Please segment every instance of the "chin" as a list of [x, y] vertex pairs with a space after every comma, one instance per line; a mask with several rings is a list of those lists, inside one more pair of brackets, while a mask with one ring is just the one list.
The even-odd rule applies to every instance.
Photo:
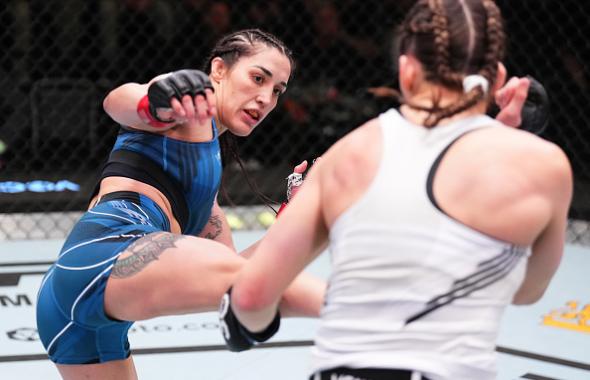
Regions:
[[258, 124], [251, 126], [245, 123], [240, 122], [240, 123], [235, 124], [231, 129], [231, 131], [234, 135], [242, 137], [245, 137], [251, 134]]
[[245, 137], [251, 134], [251, 132], [255, 129], [245, 126], [241, 126], [239, 127], [235, 127], [230, 129], [230, 130], [232, 133], [233, 134], [240, 137]]

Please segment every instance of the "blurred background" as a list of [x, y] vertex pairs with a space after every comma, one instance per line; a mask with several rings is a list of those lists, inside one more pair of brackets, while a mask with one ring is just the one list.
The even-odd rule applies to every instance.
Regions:
[[[294, 51], [298, 68], [277, 108], [249, 138], [237, 140], [248, 170], [262, 191], [277, 202], [284, 201], [285, 178], [298, 161], [315, 158], [346, 133], [394, 104], [370, 97], [365, 89], [381, 85], [396, 86], [396, 70], [392, 53], [396, 26], [414, 0], [277, 0], [273, 1], [147, 0], [1, 0], [0, 5], [0, 205], [0, 240], [63, 238], [86, 206], [119, 127], [102, 112], [102, 100], [109, 90], [127, 81], [145, 82], [160, 73], [185, 68], [200, 68], [216, 39], [234, 30], [255, 27], [277, 34]], [[547, 87], [552, 103], [552, 120], [543, 137], [560, 145], [572, 161], [575, 177], [575, 199], [570, 215], [570, 242], [590, 243], [590, 229], [586, 226], [590, 216], [590, 44], [590, 2], [573, 0], [498, 0], [505, 19], [508, 37], [507, 67], [511, 75], [533, 75]], [[234, 228], [264, 228], [269, 222], [238, 169], [228, 164], [225, 183], [234, 205], [224, 203]]]

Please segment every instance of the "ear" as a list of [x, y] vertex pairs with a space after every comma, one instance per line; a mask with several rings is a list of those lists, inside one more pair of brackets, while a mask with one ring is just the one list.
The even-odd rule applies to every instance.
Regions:
[[491, 93], [493, 94], [505, 85], [507, 77], [507, 70], [505, 66], [504, 66], [502, 62], [498, 62], [498, 66], [496, 78], [493, 88]]
[[401, 55], [399, 58], [399, 77], [400, 89], [404, 98], [409, 98], [412, 93], [416, 87], [420, 69], [419, 64], [415, 59], [409, 56], [405, 55]]
[[210, 76], [213, 81], [219, 83], [223, 78], [226, 74], [227, 70], [227, 65], [226, 67], [225, 63], [222, 58], [218, 57], [216, 57], [212, 60], [211, 65], [211, 71]]

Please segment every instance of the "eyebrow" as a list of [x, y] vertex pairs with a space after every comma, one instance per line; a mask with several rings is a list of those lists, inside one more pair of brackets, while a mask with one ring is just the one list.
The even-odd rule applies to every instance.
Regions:
[[[266, 75], [271, 78], [273, 77], [273, 75], [271, 71], [262, 66], [257, 65], [253, 66], [256, 67], [263, 71], [265, 75]], [[287, 86], [287, 83], [283, 81], [281, 81], [280, 83], [286, 90]]]

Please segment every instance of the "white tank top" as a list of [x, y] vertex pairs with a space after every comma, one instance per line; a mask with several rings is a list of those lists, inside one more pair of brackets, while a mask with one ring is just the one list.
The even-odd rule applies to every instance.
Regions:
[[429, 195], [431, 170], [449, 145], [466, 132], [483, 127], [497, 127], [502, 125], [485, 115], [469, 117], [450, 124], [429, 129], [410, 123], [394, 109], [379, 116], [382, 133], [383, 154], [379, 168], [366, 193], [337, 219], [330, 232], [330, 247], [332, 271], [313, 352], [312, 368], [314, 372], [339, 366], [393, 368], [421, 371], [431, 379], [474, 379], [483, 380], [495, 378], [495, 344], [502, 313], [523, 280], [530, 247], [518, 247], [483, 234], [449, 217], [435, 206]]

